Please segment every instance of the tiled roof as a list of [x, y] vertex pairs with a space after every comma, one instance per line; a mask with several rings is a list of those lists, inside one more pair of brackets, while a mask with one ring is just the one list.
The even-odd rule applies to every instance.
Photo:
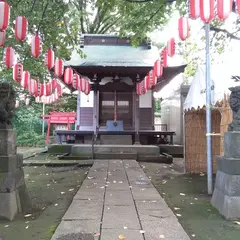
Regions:
[[82, 66], [86, 67], [90, 66], [105, 67], [153, 67], [154, 63], [159, 56], [158, 48], [153, 46], [149, 50], [147, 46], [141, 46], [137, 47], [120, 45], [116, 46], [108, 45], [86, 45], [81, 49], [87, 57], [83, 59], [75, 50], [72, 54], [70, 61], [65, 62], [65, 66]]

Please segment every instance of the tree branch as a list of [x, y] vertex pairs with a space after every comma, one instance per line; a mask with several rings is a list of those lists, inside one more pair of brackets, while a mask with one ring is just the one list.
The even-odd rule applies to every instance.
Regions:
[[140, 3], [153, 2], [153, 0], [124, 0], [131, 3]]
[[210, 30], [212, 31], [216, 31], [214, 32], [220, 33], [221, 32], [226, 34], [229, 38], [237, 40], [240, 40], [240, 37], [236, 36], [232, 33], [231, 33], [225, 29], [218, 28], [213, 26], [210, 26]]
[[37, 31], [38, 32], [39, 32], [41, 25], [46, 13], [49, 3], [50, 3], [49, 0], [48, 0], [43, 10], [42, 17], [39, 24]]
[[[145, 3], [152, 2], [155, 0], [125, 0], [126, 2], [135, 3]], [[169, 3], [171, 3], [177, 1], [175, 0], [167, 0], [164, 2]]]

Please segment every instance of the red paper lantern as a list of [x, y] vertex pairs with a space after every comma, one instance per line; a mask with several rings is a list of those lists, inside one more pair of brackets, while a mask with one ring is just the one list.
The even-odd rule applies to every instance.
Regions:
[[147, 90], [151, 88], [150, 87], [149, 75], [147, 75], [147, 77], [146, 75], [144, 79], [146, 86], [146, 88]]
[[208, 23], [212, 20], [213, 20], [214, 16], [214, 6], [215, 0], [200, 0], [200, 16], [203, 22]]
[[57, 85], [57, 81], [55, 77], [53, 80], [52, 78], [52, 89], [56, 89]]
[[173, 57], [175, 53], [175, 39], [174, 38], [170, 38], [168, 41], [167, 46], [167, 50], [168, 56]]
[[35, 98], [35, 102], [38, 103], [40, 102], [40, 97], [38, 96], [36, 97]]
[[59, 96], [62, 96], [62, 88], [60, 84], [58, 82], [57, 85], [56, 90]]
[[189, 17], [193, 19], [197, 19], [200, 15], [200, 1], [198, 0], [188, 0], [189, 13]]
[[7, 29], [9, 24], [10, 14], [10, 6], [5, 2], [0, 2], [0, 31], [3, 31]]
[[146, 93], [149, 88], [149, 84], [148, 79], [146, 76], [143, 81], [144, 82], [144, 86], [146, 90]]
[[5, 42], [6, 36], [6, 32], [4, 31], [0, 31], [0, 47], [3, 47]]
[[73, 75], [73, 70], [72, 69], [68, 67], [68, 68], [65, 69], [64, 76], [64, 82], [68, 85], [72, 83]]
[[58, 97], [58, 92], [56, 90], [54, 94], [55, 95], [55, 99], [58, 100], [59, 96]]
[[50, 83], [45, 83], [43, 84], [44, 90], [44, 95], [47, 96], [51, 95], [52, 93], [52, 84]]
[[47, 97], [43, 95], [41, 98], [41, 102], [44, 104], [47, 104]]
[[32, 37], [31, 44], [31, 54], [34, 58], [38, 58], [40, 55], [42, 50], [42, 46], [41, 39], [37, 33], [36, 35]]
[[23, 65], [20, 63], [18, 63], [14, 65], [13, 70], [13, 79], [17, 82], [21, 82], [21, 81], [23, 74]]
[[44, 93], [44, 85], [42, 83], [38, 82], [37, 85], [38, 90], [37, 91], [37, 95], [40, 97], [42, 97]]
[[145, 79], [140, 82], [142, 94], [145, 94], [147, 91], [145, 80]]
[[167, 66], [167, 56], [168, 58], [167, 50], [168, 49], [164, 48], [161, 53], [161, 62], [164, 68], [168, 67]]
[[73, 73], [73, 77], [72, 86], [74, 89], [78, 89], [78, 88], [80, 81], [80, 76], [79, 75], [75, 73], [74, 75]]
[[89, 95], [91, 88], [91, 86], [89, 82], [87, 80], [86, 83], [86, 88], [84, 92], [86, 95]]
[[27, 88], [27, 87], [29, 83], [31, 78], [30, 77], [30, 73], [28, 71], [24, 71], [22, 77], [21, 82], [20, 83], [23, 88]]
[[15, 21], [15, 35], [16, 39], [20, 41], [24, 41], [26, 39], [28, 28], [28, 21], [26, 17], [22, 16], [18, 16]]
[[189, 24], [188, 18], [184, 17], [180, 17], [182, 18], [179, 18], [178, 22], [178, 26], [179, 36], [181, 40], [186, 40], [188, 38], [189, 34], [190, 27]]
[[55, 57], [54, 51], [52, 49], [48, 49], [45, 55], [44, 63], [46, 67], [50, 70], [54, 67]]
[[80, 81], [80, 83], [78, 87], [79, 90], [83, 92], [85, 92], [86, 88], [86, 83], [87, 81], [83, 78], [81, 76]]
[[240, 13], [240, 0], [237, 0], [235, 1], [236, 5], [236, 9], [239, 15]]
[[62, 77], [64, 73], [64, 64], [62, 59], [60, 59], [56, 58], [55, 64], [55, 68], [54, 71], [56, 76], [58, 77]]
[[230, 14], [232, 12], [233, 0], [217, 0], [217, 14], [219, 19], [221, 20], [225, 20]]
[[149, 88], [151, 88], [156, 85], [157, 81], [157, 78], [155, 74], [154, 70], [152, 70], [148, 73], [149, 77]]
[[136, 91], [137, 95], [141, 95], [142, 94], [142, 90], [141, 83], [140, 82], [136, 84]]
[[38, 85], [36, 80], [31, 79], [28, 85], [28, 90], [31, 95], [38, 96]]
[[6, 47], [4, 51], [4, 61], [6, 68], [10, 68], [13, 67], [13, 66], [15, 62], [15, 50], [11, 47]]
[[154, 65], [154, 70], [155, 76], [159, 78], [160, 77], [162, 76], [163, 72], [163, 66], [160, 60], [157, 60]]

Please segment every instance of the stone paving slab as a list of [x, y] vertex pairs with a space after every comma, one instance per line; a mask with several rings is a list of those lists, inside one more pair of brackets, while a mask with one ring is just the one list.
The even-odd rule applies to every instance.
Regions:
[[53, 240], [68, 240], [72, 239], [95, 240], [110, 240], [119, 239], [119, 235], [123, 235], [126, 240], [158, 240], [162, 238], [169, 240], [190, 240], [174, 214], [154, 187], [144, 173], [138, 163], [134, 160], [103, 160], [95, 162], [83, 184], [75, 196], [73, 202], [64, 216], [52, 239]]
[[141, 221], [142, 226], [145, 231], [144, 235], [146, 240], [157, 240], [161, 239], [172, 240], [188, 240], [190, 239], [183, 229], [182, 228], [182, 227], [176, 218], [164, 218], [154, 221]]
[[100, 223], [99, 221], [87, 220], [78, 220], [76, 221], [62, 221], [55, 232], [55, 233], [51, 239], [52, 240], [66, 240], [81, 239], [81, 238], [79, 237], [84, 236], [85, 233], [85, 238], [81, 237], [85, 240], [97, 240], [101, 239], [93, 236], [100, 232]]
[[96, 220], [100, 222], [102, 217], [103, 203], [103, 201], [99, 200], [74, 200], [62, 219], [65, 220]]
[[105, 187], [103, 190], [102, 188], [96, 189], [88, 188], [90, 189], [80, 189], [77, 193], [74, 198], [74, 200], [87, 200], [89, 199], [93, 200], [97, 200], [99, 199], [104, 200], [105, 191]]
[[137, 213], [133, 206], [105, 206], [103, 216], [103, 221], [102, 228], [113, 229], [124, 229], [124, 227], [128, 227], [128, 229], [133, 229], [137, 230], [141, 229]]
[[127, 240], [144, 240], [143, 235], [139, 230], [133, 230], [125, 229], [127, 230], [121, 229], [102, 229], [101, 238], [101, 240], [118, 240], [120, 235], [124, 236], [126, 239]]
[[133, 206], [134, 204], [134, 203], [131, 192], [130, 190], [126, 191], [112, 191], [107, 188], [107, 189], [105, 197], [105, 206], [111, 205], [116, 206], [116, 205], [129, 206]]
[[134, 188], [133, 186], [132, 191], [134, 201], [135, 200], [157, 200], [161, 199], [161, 197], [155, 188], [148, 188], [136, 187]]
[[168, 207], [168, 206], [164, 200], [160, 198], [157, 200], [135, 200], [135, 203], [138, 210], [161, 210], [166, 209], [166, 208], [170, 210]]
[[169, 209], [163, 208], [165, 209], [160, 210], [150, 209], [138, 210], [138, 213], [140, 221], [158, 221], [159, 219], [172, 218], [176, 218], [172, 211]]

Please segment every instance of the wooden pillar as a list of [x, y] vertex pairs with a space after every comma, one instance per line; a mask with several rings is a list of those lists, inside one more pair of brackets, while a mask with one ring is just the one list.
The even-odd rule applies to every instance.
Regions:
[[140, 125], [139, 116], [140, 118], [139, 103], [139, 95], [136, 94], [136, 92], [134, 92], [135, 94], [135, 100], [136, 100], [135, 104], [133, 103], [135, 107], [135, 143], [133, 144], [140, 144], [139, 133]]
[[98, 91], [95, 87], [94, 92], [94, 99], [93, 114], [93, 130], [95, 134], [97, 130], [98, 127], [99, 129], [99, 96]]
[[80, 126], [80, 109], [81, 95], [80, 91], [78, 92], [77, 103], [77, 119], [75, 125], [75, 130], [79, 130]]

